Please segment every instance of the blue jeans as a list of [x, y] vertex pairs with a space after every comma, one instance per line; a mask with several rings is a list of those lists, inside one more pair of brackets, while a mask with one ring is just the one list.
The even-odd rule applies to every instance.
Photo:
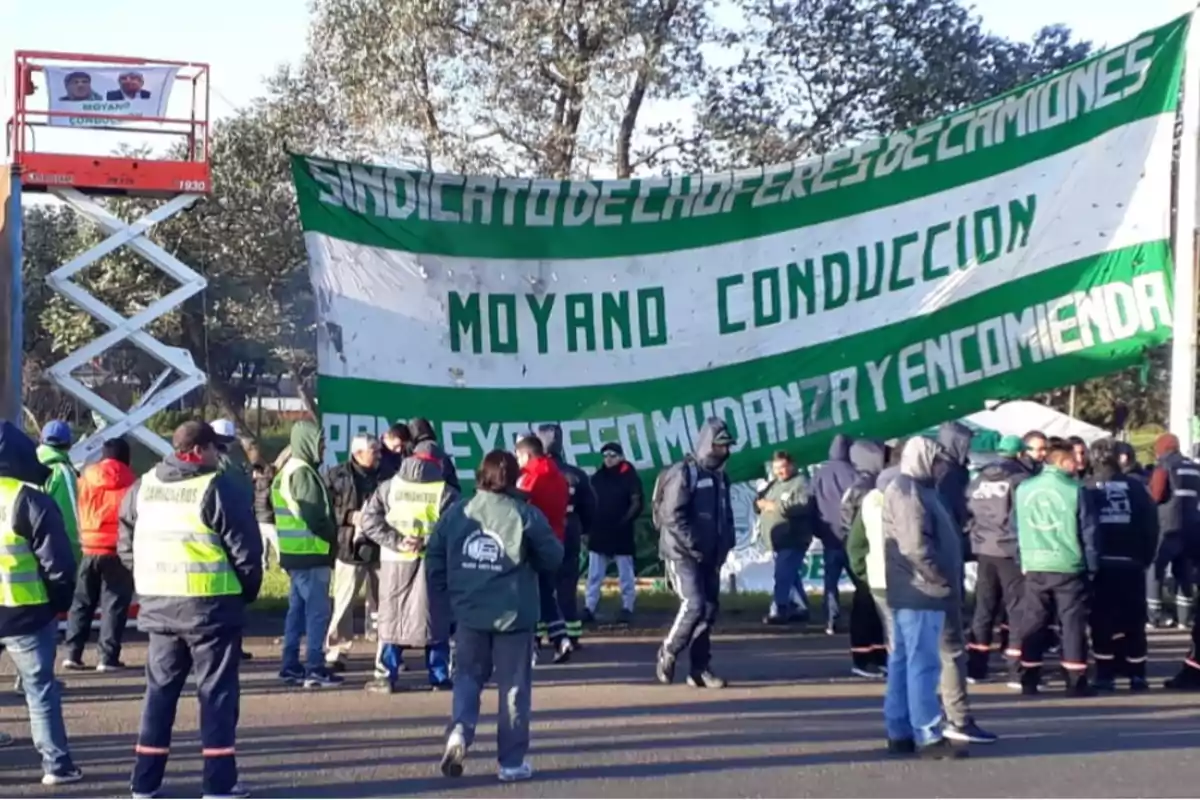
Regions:
[[834, 547], [826, 546], [823, 553], [824, 573], [824, 609], [826, 613], [826, 620], [829, 625], [835, 625], [840, 616], [840, 597], [839, 582], [843, 572], [848, 572], [848, 557], [843, 545], [838, 545]]
[[[332, 612], [330, 594], [332, 567], [314, 567], [288, 571], [290, 582], [289, 604], [286, 618], [282, 658], [284, 671], [296, 671], [303, 669], [306, 674], [323, 671], [325, 663], [323, 647]], [[302, 668], [299, 657], [301, 636], [306, 638], [306, 660]]]
[[772, 616], [786, 617], [794, 610], [791, 596], [793, 589], [803, 595], [804, 591], [801, 573], [807, 551], [795, 549], [783, 549], [775, 552], [773, 600], [771, 611]]
[[[450, 679], [450, 670], [449, 666], [450, 652], [449, 641], [431, 643], [425, 649], [426, 666], [430, 685], [436, 686]], [[380, 649], [380, 661], [388, 672], [388, 680], [394, 685], [398, 679], [399, 667], [403, 657], [404, 646], [393, 644], [383, 644]]]
[[941, 670], [940, 644], [947, 613], [943, 611], [894, 609], [891, 624], [891, 652], [889, 657], [884, 709], [887, 737], [891, 740], [914, 739], [920, 747], [940, 741], [942, 716], [938, 692]]
[[448, 733], [459, 732], [469, 747], [473, 743], [481, 709], [481, 695], [490, 678], [495, 677], [498, 702], [497, 727], [497, 759], [501, 767], [516, 768], [524, 762], [530, 743], [530, 720], [532, 701], [532, 660], [534, 637], [530, 631], [506, 633], [473, 630], [459, 627], [454, 635], [457, 649], [451, 720]]
[[62, 713], [61, 687], [54, 677], [57, 633], [57, 620], [53, 619], [40, 631], [30, 634], [0, 638], [0, 644], [10, 655], [22, 684], [30, 716], [31, 735], [36, 748], [42, 756], [44, 772], [61, 774], [74, 768], [68, 747], [68, 740]]

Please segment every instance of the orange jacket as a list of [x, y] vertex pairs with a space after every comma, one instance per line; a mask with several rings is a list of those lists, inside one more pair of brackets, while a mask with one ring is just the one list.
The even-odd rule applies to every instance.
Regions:
[[83, 553], [90, 555], [116, 554], [119, 508], [126, 492], [135, 481], [135, 477], [130, 467], [114, 459], [104, 459], [86, 468], [79, 481], [77, 498], [80, 542]]

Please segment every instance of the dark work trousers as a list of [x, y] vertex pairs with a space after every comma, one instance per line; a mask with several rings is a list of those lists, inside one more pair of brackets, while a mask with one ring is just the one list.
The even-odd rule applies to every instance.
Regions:
[[1035, 687], [1040, 679], [1044, 653], [1049, 640], [1048, 632], [1056, 609], [1061, 627], [1062, 664], [1072, 684], [1086, 677], [1088, 653], [1088, 633], [1089, 603], [1087, 579], [1086, 575], [1042, 572], [1028, 572], [1025, 576], [1025, 590], [1021, 608], [1022, 682]]
[[863, 581], [852, 575], [855, 589], [851, 606], [849, 634], [852, 666], [858, 669], [876, 670], [887, 666], [888, 652], [883, 625], [869, 586]]
[[[984, 680], [987, 676], [995, 628], [1005, 619], [1010, 630], [1019, 630], [1019, 606], [1024, 588], [1024, 575], [1015, 559], [982, 555], [977, 557], [977, 575], [975, 591], [975, 606], [968, 649], [968, 676], [974, 680]], [[1004, 656], [1012, 663], [1020, 660], [1020, 642], [1013, 632], [1007, 642], [1001, 640], [1000, 645], [1005, 648]]]
[[539, 572], [538, 577], [540, 608], [540, 620], [537, 626], [537, 639], [548, 638], [553, 645], [557, 646], [567, 636], [566, 627], [558, 601], [557, 595], [558, 573], [543, 573]]
[[719, 610], [719, 564], [699, 562], [688, 560], [672, 560], [666, 562], [667, 574], [681, 602], [678, 612], [663, 644], [663, 648], [673, 657], [678, 657], [685, 649], [689, 649], [690, 674], [699, 674], [709, 669], [711, 658], [711, 635]]
[[580, 573], [580, 555], [581, 543], [579, 538], [568, 536], [564, 544], [564, 557], [558, 575], [556, 590], [558, 605], [568, 636], [577, 643], [582, 634], [582, 626], [578, 612], [578, 588]]
[[81, 559], [73, 601], [69, 613], [65, 640], [68, 650], [68, 657], [75, 662], [81, 662], [95, 612], [99, 606], [101, 613], [98, 647], [100, 663], [115, 664], [120, 660], [122, 642], [134, 590], [132, 574], [116, 554], [96, 555], [85, 555]]
[[1110, 681], [1119, 676], [1144, 679], [1147, 656], [1146, 620], [1147, 616], [1145, 572], [1133, 563], [1127, 566], [1102, 565], [1093, 584], [1091, 621], [1093, 650], [1096, 663], [1096, 678], [1100, 681]]
[[1172, 532], [1162, 535], [1154, 565], [1147, 570], [1146, 593], [1150, 621], [1156, 624], [1162, 623], [1163, 592], [1168, 566], [1174, 580], [1176, 619], [1182, 626], [1189, 626], [1193, 619], [1193, 599], [1194, 587], [1192, 577], [1193, 566], [1182, 532]]
[[843, 543], [824, 549], [823, 558], [824, 607], [827, 627], [835, 627], [841, 616], [839, 583], [842, 573], [849, 573], [849, 559]]
[[136, 752], [137, 756], [132, 779], [132, 791], [138, 794], [155, 792], [161, 787], [168, 758], [178, 702], [189, 673], [193, 673], [197, 689], [203, 764], [202, 792], [207, 795], [228, 795], [238, 780], [235, 753], [235, 741], [240, 699], [239, 670], [242, 638], [240, 629], [211, 634], [176, 634], [150, 633], [146, 672], [147, 686]]

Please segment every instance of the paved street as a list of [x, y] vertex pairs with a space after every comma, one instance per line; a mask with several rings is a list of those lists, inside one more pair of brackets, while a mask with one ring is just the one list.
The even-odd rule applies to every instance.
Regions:
[[[882, 753], [881, 686], [848, 678], [844, 636], [745, 634], [720, 638], [714, 662], [736, 685], [721, 693], [654, 685], [649, 670], [656, 642], [649, 636], [596, 639], [570, 665], [538, 667], [535, 691], [534, 782], [516, 787], [497, 785], [494, 776], [494, 715], [486, 717], [463, 779], [448, 783], [436, 771], [450, 696], [422, 692], [382, 698], [360, 691], [369, 665], [365, 654], [354, 657], [345, 689], [317, 691], [289, 690], [273, 679], [275, 646], [270, 638], [253, 639], [249, 645], [257, 657], [244, 673], [239, 755], [243, 776], [259, 796], [318, 797], [349, 796], [618, 797], [841, 796], [1194, 796], [1200, 752], [1200, 698], [1159, 692], [1138, 696], [1122, 694], [1092, 701], [1068, 701], [1053, 695], [1023, 701], [1001, 685], [977, 686], [973, 695], [979, 720], [1005, 737], [997, 746], [973, 749], [970, 761], [942, 764], [887, 760]], [[88, 673], [67, 675], [66, 719], [76, 760], [87, 774], [86, 782], [53, 793], [35, 783], [40, 774], [21, 700], [11, 692], [0, 693], [0, 727], [18, 736], [18, 745], [0, 752], [0, 793], [4, 796], [118, 796], [126, 792], [142, 692], [139, 672], [115, 678]], [[200, 764], [195, 701], [182, 703], [165, 796], [196, 796]], [[1153, 672], [1158, 679], [1169, 674], [1186, 647], [1186, 636], [1155, 637]], [[136, 640], [125, 657], [130, 664], [143, 664], [144, 646]], [[495, 711], [495, 693], [487, 693], [484, 709]]]

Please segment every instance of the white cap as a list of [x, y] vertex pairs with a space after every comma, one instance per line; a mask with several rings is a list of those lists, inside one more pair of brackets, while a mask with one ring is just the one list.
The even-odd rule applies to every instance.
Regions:
[[211, 423], [210, 426], [216, 435], [222, 439], [231, 442], [236, 438], [236, 426], [231, 420], [225, 419], [220, 419]]

